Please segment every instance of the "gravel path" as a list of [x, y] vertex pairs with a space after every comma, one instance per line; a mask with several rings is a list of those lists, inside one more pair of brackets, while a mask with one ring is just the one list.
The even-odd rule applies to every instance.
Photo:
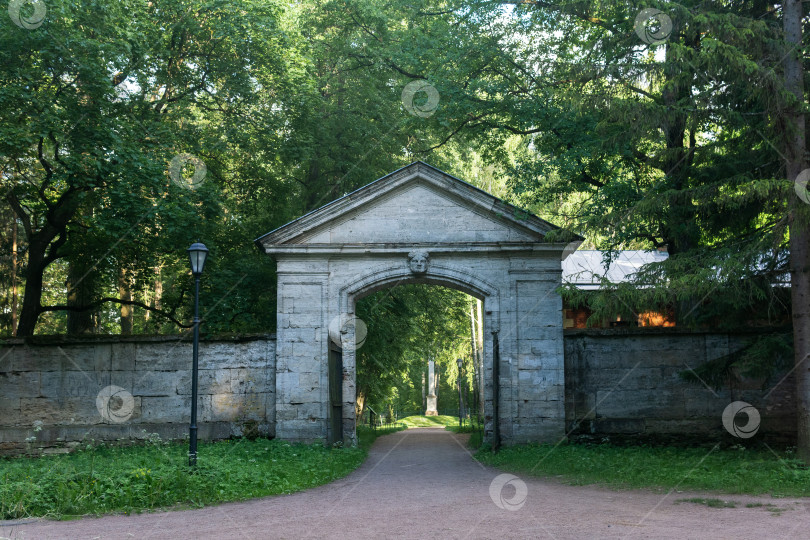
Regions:
[[[688, 492], [667, 494], [644, 491], [614, 491], [597, 487], [567, 486], [550, 480], [518, 479], [490, 493], [493, 480], [510, 480], [499, 471], [474, 462], [464, 445], [466, 438], [440, 429], [413, 429], [377, 439], [366, 462], [354, 473], [331, 484], [292, 495], [272, 497], [193, 510], [85, 519], [63, 522], [46, 521], [0, 522], [0, 537], [25, 539], [54, 538], [292, 538], [519, 538], [810, 538], [810, 499], [775, 499], [768, 497], [718, 496], [738, 503], [736, 508], [713, 508], [691, 503], [676, 503], [677, 499], [714, 496]], [[776, 506], [745, 507], [749, 502]]]

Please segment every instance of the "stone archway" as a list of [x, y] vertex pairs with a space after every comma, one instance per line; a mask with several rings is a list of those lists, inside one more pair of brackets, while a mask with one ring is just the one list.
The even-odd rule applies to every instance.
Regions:
[[[339, 292], [339, 313], [354, 317], [356, 302], [375, 291], [403, 284], [426, 284], [437, 285], [461, 291], [482, 301], [484, 306], [484, 337], [483, 342], [484, 358], [490, 358], [493, 349], [492, 332], [499, 328], [499, 318], [500, 292], [497, 287], [481, 278], [467, 272], [463, 261], [448, 261], [457, 266], [435, 264], [429, 261], [424, 272], [414, 272], [407, 264], [381, 271], [373, 271], [344, 286]], [[344, 381], [343, 395], [347, 398], [343, 401], [342, 412], [343, 434], [351, 433], [356, 423], [354, 401], [356, 397], [354, 386], [356, 379], [356, 370], [355, 347], [345, 346], [342, 349], [342, 366], [347, 375]], [[492, 364], [485, 361], [488, 370], [484, 380], [486, 388], [485, 395], [491, 395], [492, 373]], [[492, 419], [492, 411], [485, 409], [485, 416]], [[490, 419], [488, 429], [491, 433], [495, 427]], [[352, 341], [355, 337], [350, 335], [347, 340]], [[407, 263], [411, 263], [411, 257], [407, 257]], [[349, 325], [349, 331], [354, 329]]]
[[[555, 291], [560, 283], [562, 244], [545, 241], [545, 235], [556, 227], [422, 162], [415, 162], [257, 239], [259, 247], [276, 258], [278, 267], [276, 382], [276, 436], [299, 441], [338, 439], [353, 443], [355, 435], [355, 363], [353, 326], [340, 324], [354, 315], [355, 302], [373, 291], [403, 283], [431, 283], [458, 289], [484, 301], [484, 412], [488, 439], [497, 430], [505, 443], [558, 440], [564, 433], [564, 370], [561, 301]], [[339, 357], [342, 383], [330, 386], [329, 368]], [[337, 348], [329, 336], [330, 325], [344, 328]], [[499, 358], [499, 371], [493, 374], [493, 361]]]

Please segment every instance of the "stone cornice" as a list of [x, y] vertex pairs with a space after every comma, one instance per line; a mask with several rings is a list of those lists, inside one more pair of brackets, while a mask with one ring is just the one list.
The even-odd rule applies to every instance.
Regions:
[[565, 248], [566, 244], [562, 243], [530, 243], [516, 242], [512, 243], [500, 242], [472, 242], [468, 243], [392, 243], [378, 244], [374, 243], [362, 244], [276, 244], [267, 245], [263, 249], [266, 254], [302, 256], [311, 255], [350, 255], [361, 256], [371, 254], [400, 254], [407, 255], [412, 249], [423, 249], [432, 253], [453, 253], [476, 252], [480, 253], [493, 252], [501, 253], [506, 252], [524, 253], [529, 252], [547, 252], [557, 254]]

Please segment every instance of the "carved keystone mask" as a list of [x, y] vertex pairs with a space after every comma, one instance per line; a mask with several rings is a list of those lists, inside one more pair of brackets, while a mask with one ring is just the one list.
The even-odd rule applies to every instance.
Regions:
[[421, 250], [415, 250], [408, 254], [410, 270], [414, 273], [421, 274], [427, 272], [429, 261], [429, 255], [427, 251]]

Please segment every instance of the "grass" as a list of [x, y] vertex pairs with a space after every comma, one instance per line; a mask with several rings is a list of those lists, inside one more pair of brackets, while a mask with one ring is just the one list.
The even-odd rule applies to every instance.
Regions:
[[789, 508], [784, 507], [780, 507], [770, 503], [766, 504], [760, 503], [749, 503], [745, 504], [746, 508], [763, 508], [772, 513], [776, 515], [780, 515]]
[[403, 425], [407, 428], [432, 427], [444, 427], [444, 429], [456, 433], [471, 433], [468, 443], [469, 448], [478, 449], [483, 443], [483, 436], [480, 427], [474, 426], [469, 419], [465, 419], [463, 427], [458, 425], [458, 417], [445, 415], [435, 416], [414, 415], [398, 420], [397, 425]]
[[198, 450], [198, 467], [191, 473], [187, 463], [187, 443], [168, 443], [153, 441], [145, 445], [123, 447], [99, 446], [64, 455], [0, 459], [0, 519], [39, 517], [66, 519], [86, 514], [130, 513], [156, 509], [194, 507], [298, 491], [330, 482], [348, 474], [362, 463], [373, 440], [396, 429], [371, 431], [358, 428], [359, 444], [357, 448], [331, 448], [319, 444], [309, 445], [291, 444], [278, 440], [259, 439], [252, 441], [245, 439], [200, 443]]
[[458, 417], [445, 415], [433, 416], [421, 416], [416, 415], [403, 418], [397, 421], [398, 424], [402, 424], [407, 428], [433, 427], [458, 426]]
[[[728, 501], [715, 498], [690, 498], [678, 499], [674, 502], [679, 503], [686, 502], [705, 505], [712, 508], [736, 508], [738, 503], [735, 501]], [[753, 507], [748, 505], [747, 505], [747, 507]]]
[[451, 431], [455, 433], [471, 433], [482, 430], [482, 427], [475, 419], [471, 420], [466, 417], [462, 426], [458, 426], [458, 419], [452, 424], [445, 426], [445, 429]]
[[472, 449], [480, 449], [484, 442], [483, 437], [483, 431], [473, 431], [470, 436], [467, 443], [468, 447]]
[[372, 429], [367, 426], [357, 426], [356, 430], [358, 438], [358, 446], [366, 452], [378, 437], [400, 431], [407, 428], [400, 425], [393, 425], [395, 426]]
[[[739, 503], [732, 500], [723, 500], [716, 498], [700, 498], [696, 497], [692, 498], [679, 499], [674, 502], [678, 503], [687, 502], [692, 503], [701, 504], [711, 508], [736, 508]], [[744, 506], [747, 508], [762, 508], [776, 515], [780, 515], [788, 509], [788, 507], [780, 507], [773, 504], [753, 503], [749, 503]]]
[[625, 447], [606, 445], [563, 444], [556, 447], [549, 445], [528, 445], [503, 448], [497, 454], [484, 447], [475, 457], [482, 462], [518, 474], [543, 477], [558, 477], [566, 483], [578, 485], [597, 484], [620, 489], [643, 488], [689, 490], [698, 490], [731, 494], [770, 494], [777, 497], [788, 496], [810, 496], [810, 470], [789, 455], [779, 460], [771, 451], [734, 448], [726, 449], [637, 446]]

